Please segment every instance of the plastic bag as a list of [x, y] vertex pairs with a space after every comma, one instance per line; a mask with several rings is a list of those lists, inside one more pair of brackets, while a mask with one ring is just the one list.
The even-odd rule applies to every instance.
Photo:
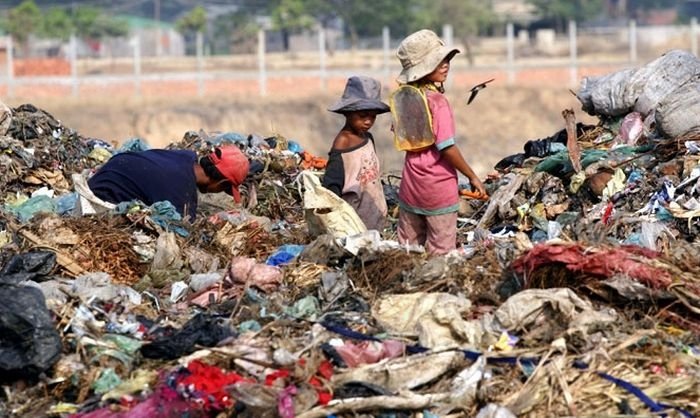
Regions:
[[310, 234], [315, 236], [327, 233], [337, 238], [359, 234], [368, 230], [353, 208], [341, 198], [322, 186], [317, 176], [309, 171], [302, 171], [300, 175], [304, 189], [303, 195], [305, 215]]
[[0, 380], [12, 379], [19, 377], [33, 377], [45, 371], [58, 361], [62, 349], [60, 336], [56, 330], [47, 307], [41, 290], [34, 287], [3, 284], [0, 279], [0, 335], [2, 335], [2, 344], [0, 344]]

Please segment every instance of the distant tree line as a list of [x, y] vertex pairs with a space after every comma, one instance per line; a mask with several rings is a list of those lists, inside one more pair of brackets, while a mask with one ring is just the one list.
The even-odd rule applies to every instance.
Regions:
[[[291, 35], [307, 30], [330, 27], [339, 23], [352, 48], [357, 46], [361, 38], [379, 36], [384, 27], [388, 27], [394, 36], [403, 36], [419, 28], [429, 28], [439, 31], [443, 24], [452, 24], [456, 38], [465, 48], [468, 56], [472, 39], [478, 35], [502, 32], [505, 23], [493, 12], [493, 0], [230, 0], [230, 12], [208, 15], [207, 0], [199, 1], [196, 7], [186, 6], [192, 3], [179, 0], [163, 0], [163, 5], [176, 29], [192, 40], [194, 32], [204, 32], [209, 44], [222, 46], [212, 49], [212, 53], [225, 52], [232, 45], [255, 45], [255, 34], [261, 26], [261, 16], [266, 17], [272, 29], [280, 32], [286, 50]], [[22, 45], [31, 36], [68, 39], [72, 33], [79, 37], [93, 39], [127, 35], [129, 30], [127, 22], [108, 13], [109, 7], [84, 6], [77, 0], [70, 3], [78, 7], [52, 7], [44, 10], [39, 7], [45, 0], [24, 0], [7, 11], [0, 21], [0, 29], [10, 34]], [[624, 13], [632, 17], [641, 11], [658, 8], [680, 8], [684, 2], [680, 0], [525, 0], [535, 8], [540, 25], [546, 24], [563, 31], [568, 20], [582, 22], [603, 17], [616, 6], [624, 5]], [[144, 13], [145, 2], [139, 2], [139, 12]], [[121, 11], [127, 14], [130, 9], [126, 8]]]

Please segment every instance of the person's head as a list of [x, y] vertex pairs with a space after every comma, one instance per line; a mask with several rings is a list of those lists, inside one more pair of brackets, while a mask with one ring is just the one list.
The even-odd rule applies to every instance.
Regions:
[[408, 36], [402, 41], [397, 50], [397, 56], [402, 66], [402, 70], [396, 81], [401, 84], [429, 82], [441, 85], [446, 80], [449, 70], [449, 64], [454, 55], [460, 52], [458, 49], [445, 46], [444, 42], [431, 30], [423, 29]]
[[225, 192], [233, 196], [236, 203], [240, 202], [240, 194], [238, 189], [240, 185], [245, 179], [248, 173], [249, 167], [249, 162], [247, 158], [236, 145], [227, 145], [215, 148], [209, 155], [201, 157], [199, 161], [202, 175], [197, 175], [197, 185], [201, 193], [208, 193]]
[[342, 114], [346, 117], [346, 125], [357, 132], [365, 132], [371, 128], [378, 114], [389, 112], [389, 106], [381, 101], [381, 84], [376, 80], [372, 78], [363, 76], [353, 76], [348, 79], [341, 99], [332, 106], [328, 108], [329, 111]]

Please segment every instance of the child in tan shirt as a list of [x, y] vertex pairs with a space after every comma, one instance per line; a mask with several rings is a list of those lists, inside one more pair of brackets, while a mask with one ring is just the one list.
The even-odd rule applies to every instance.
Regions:
[[387, 206], [380, 178], [381, 171], [375, 149], [373, 136], [369, 131], [373, 125], [378, 114], [389, 112], [389, 106], [380, 100], [381, 87], [379, 82], [369, 77], [353, 76], [348, 79], [344, 92], [340, 100], [327, 110], [342, 114], [346, 117], [345, 124], [335, 138], [329, 154], [328, 164], [322, 184], [342, 198], [354, 208], [368, 229], [383, 230], [387, 212]]

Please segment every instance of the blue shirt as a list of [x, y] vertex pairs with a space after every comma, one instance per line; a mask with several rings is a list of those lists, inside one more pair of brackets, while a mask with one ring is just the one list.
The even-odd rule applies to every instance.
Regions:
[[114, 204], [127, 201], [139, 200], [150, 206], [155, 202], [169, 200], [177, 210], [184, 217], [188, 214], [192, 222], [195, 217], [198, 197], [194, 166], [197, 161], [197, 156], [193, 151], [183, 150], [166, 150], [156, 149], [140, 152], [127, 152], [115, 155], [110, 159], [88, 180], [88, 184], [93, 193], [101, 199]]

